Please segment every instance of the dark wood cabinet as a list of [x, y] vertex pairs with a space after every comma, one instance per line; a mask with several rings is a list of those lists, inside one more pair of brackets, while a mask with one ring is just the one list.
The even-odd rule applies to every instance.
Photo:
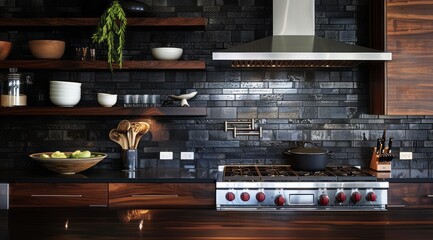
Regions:
[[215, 183], [109, 183], [109, 207], [124, 207], [167, 208], [180, 208], [184, 207], [197, 208], [215, 208]]
[[12, 183], [10, 186], [10, 208], [19, 207], [72, 207], [107, 206], [108, 193], [107, 188], [107, 183]]
[[373, 12], [373, 19], [372, 23], [373, 39], [373, 47], [393, 53], [393, 59], [385, 63], [374, 63], [372, 70], [373, 74], [370, 86], [372, 89], [371, 93], [372, 113], [378, 114], [397, 115], [433, 115], [433, 90], [431, 81], [433, 60], [433, 14], [433, 2], [429, 0], [372, 0]]
[[422, 208], [433, 208], [433, 183], [390, 183], [388, 194], [388, 207]]

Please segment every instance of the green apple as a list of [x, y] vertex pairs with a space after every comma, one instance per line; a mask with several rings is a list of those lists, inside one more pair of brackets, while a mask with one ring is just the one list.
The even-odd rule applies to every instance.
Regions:
[[77, 154], [77, 157], [80, 158], [87, 158], [91, 157], [91, 152], [87, 150], [82, 152], [81, 152]]
[[67, 158], [66, 154], [62, 152], [58, 151], [57, 151], [51, 154], [52, 159], [53, 158]]
[[73, 152], [70, 156], [70, 158], [79, 158], [79, 156], [78, 155], [82, 152], [79, 150], [77, 150]]

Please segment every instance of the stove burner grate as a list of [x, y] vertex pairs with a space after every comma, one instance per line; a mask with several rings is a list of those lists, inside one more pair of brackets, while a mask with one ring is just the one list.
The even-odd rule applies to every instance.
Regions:
[[349, 166], [336, 166], [328, 167], [323, 171], [316, 171], [312, 172], [306, 171], [298, 171], [294, 170], [288, 165], [234, 165], [232, 166], [224, 166], [223, 181], [250, 181], [254, 182], [261, 181], [271, 182], [284, 181], [377, 181], [376, 177], [355, 167]]

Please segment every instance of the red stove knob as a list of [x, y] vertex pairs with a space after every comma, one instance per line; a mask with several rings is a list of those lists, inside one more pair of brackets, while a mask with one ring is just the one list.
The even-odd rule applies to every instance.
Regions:
[[283, 206], [285, 203], [285, 198], [281, 195], [277, 195], [279, 196], [276, 196], [274, 201], [277, 206]]
[[345, 201], [347, 197], [345, 193], [341, 191], [337, 193], [336, 197], [336, 201], [341, 203]]
[[376, 201], [377, 197], [377, 195], [373, 192], [369, 192], [366, 197], [367, 201], [372, 201], [372, 202]]
[[355, 203], [359, 202], [362, 198], [360, 193], [358, 192], [353, 192], [351, 196], [351, 199], [353, 203]]
[[319, 197], [319, 205], [324, 206], [328, 205], [330, 201], [329, 197], [327, 196], [329, 195], [323, 194]]
[[246, 192], [243, 192], [240, 196], [241, 200], [247, 202], [245, 201], [249, 201], [250, 197], [250, 194]]
[[263, 202], [265, 200], [266, 196], [263, 192], [258, 192], [256, 195], [256, 200], [259, 202]]
[[235, 194], [233, 192], [230, 192], [226, 193], [225, 197], [228, 201], [232, 201], [235, 200]]

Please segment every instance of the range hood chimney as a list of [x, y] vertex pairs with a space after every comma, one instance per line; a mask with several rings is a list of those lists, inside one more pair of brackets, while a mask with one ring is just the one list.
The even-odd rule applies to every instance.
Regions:
[[314, 36], [315, 32], [315, 0], [273, 0], [273, 36], [268, 37], [218, 52], [213, 52], [213, 60], [232, 60], [232, 67], [351, 67], [356, 65], [363, 61], [386, 61], [392, 59], [392, 53], [384, 52], [364, 47], [358, 46]]

